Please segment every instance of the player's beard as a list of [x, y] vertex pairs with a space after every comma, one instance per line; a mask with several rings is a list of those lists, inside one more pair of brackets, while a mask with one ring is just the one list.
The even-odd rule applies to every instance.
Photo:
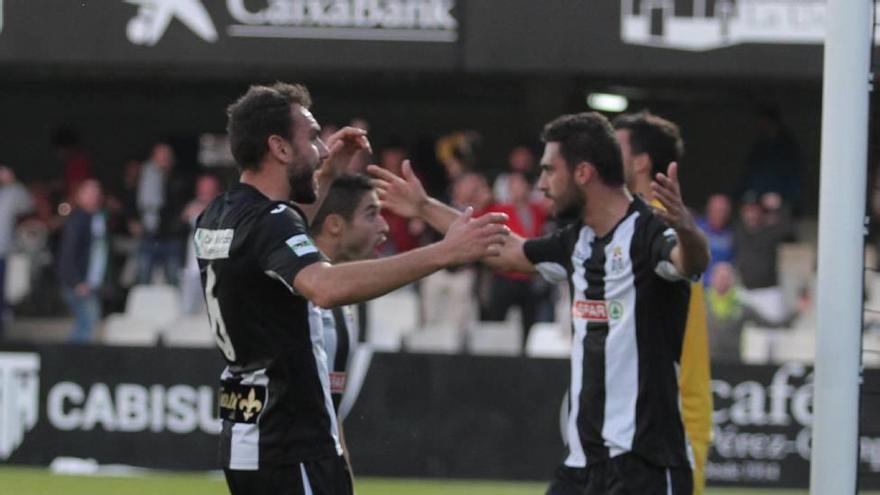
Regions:
[[555, 200], [556, 211], [554, 216], [561, 220], [578, 220], [582, 215], [585, 201], [579, 189], [573, 186], [567, 190], [565, 195]]
[[314, 176], [315, 169], [310, 166], [304, 166], [299, 169], [288, 174], [288, 178], [290, 189], [290, 197], [293, 202], [304, 204], [312, 204], [317, 200]]

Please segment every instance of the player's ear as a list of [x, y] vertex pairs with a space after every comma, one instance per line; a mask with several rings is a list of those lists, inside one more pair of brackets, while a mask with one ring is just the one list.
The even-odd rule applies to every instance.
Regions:
[[653, 166], [651, 159], [648, 153], [642, 152], [632, 157], [633, 168], [633, 172], [637, 175], [647, 174], [650, 178]]
[[587, 184], [596, 172], [595, 169], [591, 163], [584, 161], [582, 161], [575, 166], [574, 172], [573, 176], [576, 184], [579, 186], [583, 186]]
[[330, 214], [324, 219], [325, 227], [330, 234], [335, 235], [340, 235], [344, 228], [345, 224], [345, 220], [340, 215], [336, 214]]
[[289, 146], [288, 142], [280, 136], [276, 135], [272, 135], [267, 139], [268, 151], [275, 159], [275, 160], [287, 164], [289, 155], [292, 151]]

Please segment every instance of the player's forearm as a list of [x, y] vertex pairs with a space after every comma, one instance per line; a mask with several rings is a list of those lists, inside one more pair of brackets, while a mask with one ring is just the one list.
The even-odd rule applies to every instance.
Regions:
[[683, 271], [683, 274], [689, 277], [695, 277], [701, 275], [705, 270], [710, 260], [710, 256], [708, 242], [705, 236], [692, 220], [685, 226], [676, 229], [679, 245], [681, 260], [679, 269]]
[[303, 280], [301, 284], [313, 289], [301, 293], [320, 307], [329, 308], [366, 301], [383, 295], [426, 276], [449, 265], [447, 254], [442, 242], [390, 257], [381, 259], [338, 264], [323, 270], [316, 276], [311, 273], [302, 275], [313, 276], [314, 280]]
[[419, 216], [433, 228], [444, 235], [448, 229], [458, 216], [459, 212], [450, 206], [443, 203], [433, 198], [428, 198], [419, 209]]

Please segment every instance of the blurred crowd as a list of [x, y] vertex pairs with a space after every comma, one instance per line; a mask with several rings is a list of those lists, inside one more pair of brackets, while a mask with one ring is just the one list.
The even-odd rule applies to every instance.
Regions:
[[[235, 178], [234, 171], [179, 166], [175, 150], [168, 142], [153, 142], [146, 156], [124, 162], [113, 177], [100, 179], [78, 133], [62, 128], [52, 138], [59, 166], [58, 182], [22, 184], [15, 175], [16, 163], [0, 167], [0, 279], [16, 278], [0, 286], [11, 286], [14, 294], [5, 294], [19, 316], [71, 316], [74, 322], [68, 336], [71, 342], [92, 342], [104, 315], [123, 310], [129, 289], [140, 284], [169, 284], [179, 288], [184, 313], [195, 314], [204, 310], [199, 275], [190, 240], [192, 225], [205, 206]], [[713, 357], [723, 360], [737, 359], [743, 326], [750, 322], [766, 327], [786, 327], [808, 307], [808, 287], [796, 305], [786, 302], [779, 282], [778, 252], [782, 243], [796, 241], [794, 219], [801, 207], [801, 157], [775, 111], [759, 111], [756, 141], [748, 155], [741, 187], [712, 195], [696, 215], [711, 244], [712, 263], [703, 278]], [[481, 136], [465, 129], [410, 148], [395, 138], [379, 144], [373, 156], [364, 153], [351, 163], [351, 172], [361, 172], [372, 162], [399, 175], [405, 160], [412, 158], [412, 166], [430, 194], [458, 208], [473, 206], [477, 215], [491, 211], [507, 213], [511, 230], [525, 237], [538, 237], [557, 228], [557, 221], [548, 215], [549, 205], [535, 184], [539, 174], [539, 143], [521, 143], [488, 164], [480, 152]], [[482, 321], [516, 321], [522, 330], [523, 343], [536, 322], [567, 322], [567, 316], [557, 311], [557, 301], [567, 299], [568, 286], [551, 285], [538, 276], [493, 271], [480, 264], [441, 271], [423, 280], [414, 288], [419, 297], [419, 328], [450, 324], [463, 332]], [[383, 254], [400, 253], [436, 240], [438, 234], [419, 220], [408, 220], [385, 210], [389, 231]], [[13, 252], [27, 259], [27, 274], [14, 273], [8, 262]], [[369, 123], [358, 118], [349, 124], [368, 129]], [[9, 321], [11, 310], [2, 308], [0, 321]], [[327, 124], [322, 132], [329, 136], [337, 127]]]

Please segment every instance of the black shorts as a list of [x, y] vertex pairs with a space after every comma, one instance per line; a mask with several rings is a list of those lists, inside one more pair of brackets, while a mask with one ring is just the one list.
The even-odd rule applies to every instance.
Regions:
[[304, 462], [298, 465], [261, 468], [256, 471], [224, 470], [228, 487], [232, 495], [352, 495], [353, 491], [351, 474], [347, 464], [343, 457], [336, 457]]
[[586, 489], [587, 479], [587, 469], [570, 467], [563, 464], [556, 471], [552, 482], [547, 490], [545, 495], [582, 495]]
[[596, 464], [591, 464], [586, 468], [574, 468], [562, 465], [558, 470], [545, 495], [693, 495], [693, 481], [691, 468], [679, 467], [672, 468], [655, 466], [634, 453], [627, 453]]

